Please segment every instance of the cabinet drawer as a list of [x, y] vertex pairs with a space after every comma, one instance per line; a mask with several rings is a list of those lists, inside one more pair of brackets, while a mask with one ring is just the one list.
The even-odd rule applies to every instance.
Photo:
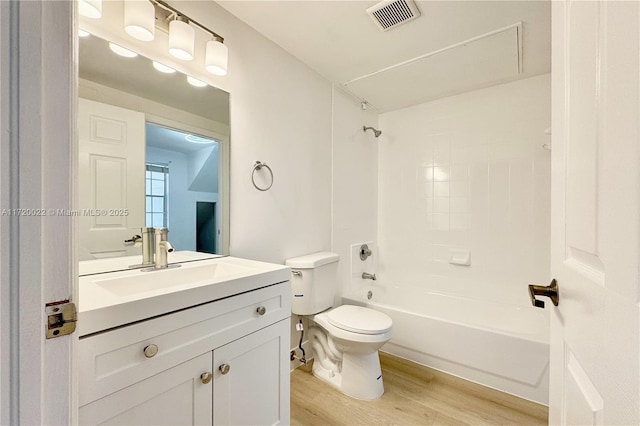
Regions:
[[[133, 324], [117, 329], [81, 338], [79, 342], [79, 402], [81, 406], [197, 356], [290, 316], [290, 282], [274, 285]], [[145, 347], [157, 346], [157, 354], [150, 350], [145, 356]]]

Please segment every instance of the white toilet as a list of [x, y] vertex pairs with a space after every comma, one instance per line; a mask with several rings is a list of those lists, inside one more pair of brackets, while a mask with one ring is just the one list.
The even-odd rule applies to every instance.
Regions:
[[368, 400], [380, 398], [384, 392], [382, 376], [377, 350], [392, 337], [392, 319], [384, 313], [360, 306], [345, 305], [332, 309], [336, 288], [338, 255], [330, 252], [320, 252], [286, 260], [286, 265], [292, 268], [292, 313], [300, 315], [308, 315], [316, 325], [310, 328], [308, 335], [314, 354], [313, 374], [345, 394], [358, 399]]

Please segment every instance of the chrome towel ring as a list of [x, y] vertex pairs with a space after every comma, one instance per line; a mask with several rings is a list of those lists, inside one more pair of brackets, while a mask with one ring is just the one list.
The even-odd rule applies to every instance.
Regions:
[[[253, 186], [260, 191], [267, 191], [272, 187], [274, 179], [273, 173], [271, 169], [267, 164], [260, 161], [255, 161], [253, 166], [251, 178]], [[261, 170], [262, 168], [266, 168], [270, 175], [270, 184], [263, 188], [257, 185], [255, 181], [255, 174], [256, 170]]]

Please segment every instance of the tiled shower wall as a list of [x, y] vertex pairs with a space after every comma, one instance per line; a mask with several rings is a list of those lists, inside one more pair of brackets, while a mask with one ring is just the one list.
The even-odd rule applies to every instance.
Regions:
[[[382, 131], [379, 154], [378, 234], [380, 251], [378, 271], [384, 282], [397, 286], [413, 285], [440, 292], [522, 305], [530, 305], [526, 285], [530, 283], [549, 284], [550, 198], [550, 134], [550, 76], [548, 74], [459, 95], [379, 115], [379, 124]], [[455, 252], [470, 253], [469, 266], [450, 264], [450, 256]]]

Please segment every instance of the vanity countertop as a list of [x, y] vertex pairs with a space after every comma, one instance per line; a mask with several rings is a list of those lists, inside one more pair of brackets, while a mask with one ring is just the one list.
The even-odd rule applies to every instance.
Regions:
[[[196, 260], [191, 252], [176, 252], [169, 262], [174, 262], [178, 259], [187, 259], [180, 266], [162, 270], [146, 271], [139, 269], [118, 270], [113, 272], [98, 273], [80, 276], [79, 281], [79, 305], [78, 328], [80, 337], [149, 318], [242, 293], [273, 284], [290, 280], [290, 268], [286, 266], [233, 257], [212, 257]], [[137, 256], [119, 259], [119, 263], [135, 264], [130, 261]], [[84, 265], [85, 272], [91, 269]]]

